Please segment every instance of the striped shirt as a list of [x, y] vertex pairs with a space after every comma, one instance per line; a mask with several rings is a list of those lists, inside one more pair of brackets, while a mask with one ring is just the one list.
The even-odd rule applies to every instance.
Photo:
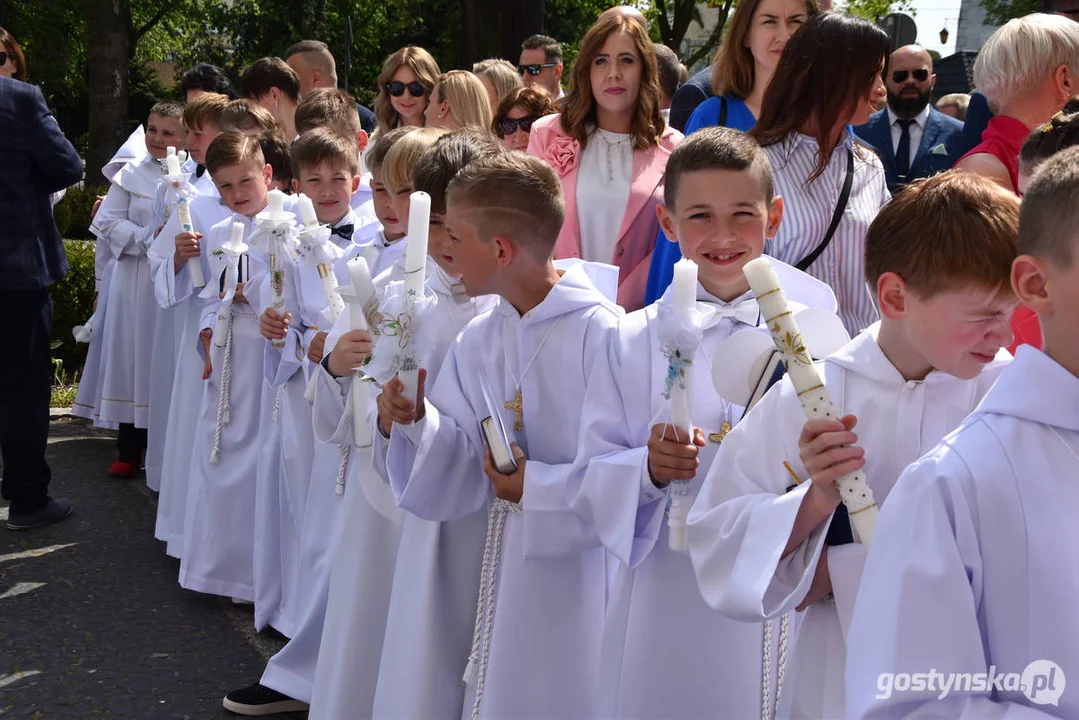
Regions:
[[818, 145], [814, 138], [793, 132], [787, 139], [764, 149], [773, 170], [776, 194], [784, 199], [784, 214], [777, 236], [766, 243], [765, 253], [794, 266], [820, 244], [830, 224], [846, 175], [848, 150], [854, 150], [854, 176], [849, 200], [833, 237], [827, 248], [807, 270], [809, 274], [828, 284], [836, 294], [840, 317], [852, 337], [876, 321], [878, 314], [873, 294], [865, 282], [865, 239], [868, 228], [880, 210], [890, 199], [881, 162], [873, 153], [855, 145], [849, 133], [844, 133], [844, 141], [835, 150], [823, 174], [811, 183], [806, 182], [816, 165]]

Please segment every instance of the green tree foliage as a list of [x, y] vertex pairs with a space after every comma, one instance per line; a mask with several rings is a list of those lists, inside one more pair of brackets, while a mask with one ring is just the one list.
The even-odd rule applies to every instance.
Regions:
[[889, 14], [899, 12], [913, 14], [913, 0], [847, 0], [841, 8], [843, 12], [875, 22], [878, 22]]
[[90, 241], [70, 240], [64, 243], [70, 270], [66, 277], [50, 286], [49, 290], [54, 306], [52, 330], [53, 357], [62, 360], [64, 368], [70, 371], [82, 370], [89, 345], [76, 343], [71, 330], [77, 325], [84, 324], [93, 312], [95, 272], [95, 243]]
[[986, 25], [1001, 25], [1014, 18], [1021, 17], [1041, 10], [1041, 0], [982, 0], [981, 5], [986, 11]]

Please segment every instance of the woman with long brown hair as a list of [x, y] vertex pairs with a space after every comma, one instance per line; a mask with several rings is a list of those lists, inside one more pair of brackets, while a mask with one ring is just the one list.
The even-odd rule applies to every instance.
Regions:
[[765, 94], [756, 126], [751, 133], [765, 150], [773, 169], [777, 195], [784, 199], [785, 213], [777, 236], [766, 244], [767, 254], [798, 267], [828, 284], [837, 296], [840, 316], [852, 336], [877, 320], [878, 314], [864, 279], [864, 248], [866, 231], [882, 206], [890, 199], [881, 162], [874, 153], [855, 143], [848, 126], [866, 123], [884, 89], [881, 77], [890, 50], [886, 33], [867, 21], [837, 13], [825, 13], [812, 18], [789, 40]]
[[644, 27], [635, 19], [614, 13], [600, 17], [585, 35], [573, 71], [570, 90], [559, 113], [533, 123], [528, 152], [546, 160], [560, 176], [565, 194], [566, 218], [554, 251], [557, 258], [576, 258], [613, 264], [619, 267], [618, 303], [629, 311], [643, 307], [645, 283], [658, 226], [655, 207], [661, 202], [666, 161], [682, 134], [666, 126], [660, 111], [660, 91], [655, 51]]
[[[738, 4], [726, 38], [717, 51], [713, 62], [711, 84], [714, 95], [695, 108], [684, 128], [687, 135], [701, 128], [719, 125], [745, 131], [752, 130], [760, 113], [764, 92], [770, 81], [787, 42], [802, 25], [820, 12], [819, 0], [744, 0]], [[682, 257], [677, 242], [670, 242], [661, 232], [657, 239], [646, 290], [646, 303], [651, 303], [660, 297], [672, 281], [674, 264]]]
[[379, 92], [374, 101], [374, 109], [379, 129], [385, 131], [401, 126], [413, 125], [422, 127], [425, 123], [424, 114], [432, 91], [441, 73], [437, 63], [427, 50], [416, 46], [405, 46], [387, 57], [377, 80]]

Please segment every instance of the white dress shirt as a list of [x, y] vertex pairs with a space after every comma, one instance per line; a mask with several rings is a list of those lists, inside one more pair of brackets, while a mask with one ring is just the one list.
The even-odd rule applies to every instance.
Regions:
[[[910, 143], [909, 162], [908, 167], [912, 167], [921, 142], [930, 111], [928, 103], [919, 114], [913, 118], [914, 122], [909, 127]], [[893, 146], [893, 154], [897, 153], [902, 130], [897, 121], [898, 117], [889, 106], [887, 111]]]
[[590, 135], [588, 144], [581, 152], [576, 194], [581, 242], [581, 258], [586, 261], [612, 263], [631, 189], [633, 162], [633, 135], [615, 133], [596, 128]]

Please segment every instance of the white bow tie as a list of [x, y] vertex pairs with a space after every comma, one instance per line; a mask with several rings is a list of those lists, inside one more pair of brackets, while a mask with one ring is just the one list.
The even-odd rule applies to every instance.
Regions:
[[698, 308], [704, 313], [703, 329], [707, 329], [716, 325], [723, 319], [732, 318], [739, 322], [746, 324], [752, 327], [756, 327], [760, 318], [760, 310], [755, 298], [750, 297], [735, 303], [724, 305], [698, 301]]

